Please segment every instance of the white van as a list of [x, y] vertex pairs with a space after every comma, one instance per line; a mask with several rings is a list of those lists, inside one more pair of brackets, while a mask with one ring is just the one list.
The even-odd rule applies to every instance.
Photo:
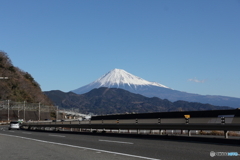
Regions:
[[11, 121], [10, 123], [9, 130], [14, 129], [15, 129], [19, 130], [20, 128], [20, 123], [17, 121]]

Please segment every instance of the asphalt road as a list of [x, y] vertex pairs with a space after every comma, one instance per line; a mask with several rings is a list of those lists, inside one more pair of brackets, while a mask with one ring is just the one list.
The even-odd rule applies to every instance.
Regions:
[[8, 130], [6, 126], [0, 126], [0, 159], [6, 160], [10, 159], [15, 160], [48, 160], [53, 159], [64, 160], [69, 159], [76, 160], [74, 159], [87, 160], [115, 160], [113, 159], [122, 160], [138, 160], [143, 159], [154, 160], [158, 159], [165, 160], [193, 160], [197, 159], [201, 160], [210, 159], [239, 159], [240, 156], [218, 156], [210, 157], [210, 151], [219, 152], [236, 152], [240, 153], [240, 145], [236, 144], [231, 144], [231, 141], [222, 143], [218, 143], [222, 140], [217, 138], [213, 141], [209, 139], [180, 138], [160, 136], [159, 138], [148, 136], [129, 135], [107, 134], [76, 133], [48, 132], [44, 132], [21, 130]]

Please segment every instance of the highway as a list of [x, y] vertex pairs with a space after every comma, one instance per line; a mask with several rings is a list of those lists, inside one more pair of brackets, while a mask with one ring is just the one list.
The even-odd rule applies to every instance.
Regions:
[[[161, 138], [152, 138], [148, 136], [128, 135], [112, 134], [77, 133], [61, 132], [45, 132], [21, 130], [8, 130], [8, 126], [0, 126], [0, 149], [1, 159], [22, 160], [20, 159], [29, 160], [33, 159], [36, 160], [48, 160], [53, 159], [64, 160], [68, 159], [95, 160], [138, 160], [174, 160], [213, 159], [210, 155], [210, 151], [219, 152], [236, 152], [240, 153], [240, 149], [239, 145], [227, 143], [218, 143], [216, 141], [207, 140], [203, 141], [194, 139], [194, 137], [186, 137], [186, 139], [167, 138], [164, 136], [158, 136]], [[215, 156], [214, 159], [239, 159], [239, 156]], [[223, 139], [226, 141], [231, 141], [229, 140]], [[239, 139], [235, 140], [239, 142]]]

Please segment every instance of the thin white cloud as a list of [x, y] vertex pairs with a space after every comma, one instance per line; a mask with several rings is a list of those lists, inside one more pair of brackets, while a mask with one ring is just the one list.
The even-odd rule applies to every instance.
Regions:
[[205, 83], [206, 80], [199, 80], [196, 78], [191, 78], [193, 79], [189, 79], [187, 80], [193, 82], [198, 83]]

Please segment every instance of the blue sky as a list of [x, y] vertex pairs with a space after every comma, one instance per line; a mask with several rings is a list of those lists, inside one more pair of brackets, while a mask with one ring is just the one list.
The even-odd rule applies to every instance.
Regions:
[[149, 81], [154, 81], [177, 90], [205, 95], [222, 95], [240, 98], [240, 0], [234, 0], [148, 0], [52, 0], [0, 0], [0, 49], [8, 54], [14, 65], [31, 74], [40, 85], [43, 91], [60, 90], [67, 92], [78, 88], [90, 83], [109, 71], [115, 68], [123, 69], [132, 74]]

